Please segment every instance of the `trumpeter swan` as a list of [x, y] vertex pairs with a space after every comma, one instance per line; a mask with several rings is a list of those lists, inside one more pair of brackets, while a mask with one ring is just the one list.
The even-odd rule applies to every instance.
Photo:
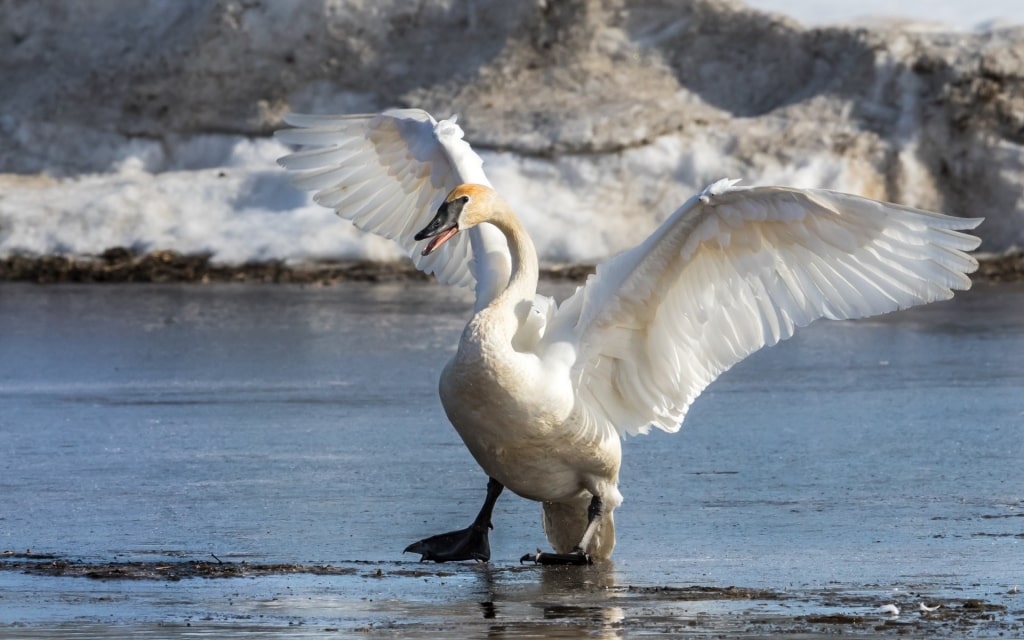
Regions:
[[687, 201], [641, 244], [602, 263], [584, 285], [559, 305], [537, 293], [538, 260], [534, 244], [506, 202], [494, 191], [455, 119], [437, 121], [424, 111], [411, 109], [357, 116], [289, 116], [285, 120], [295, 127], [277, 133], [284, 142], [310, 147], [280, 159], [283, 167], [299, 171], [293, 182], [363, 230], [396, 240], [421, 270], [434, 274], [440, 282], [476, 288], [475, 310], [440, 379], [440, 395], [446, 414], [489, 479], [485, 503], [470, 527], [421, 540], [405, 549], [431, 561], [488, 560], [492, 509], [503, 488], [543, 504], [543, 526], [556, 553], [526, 554], [524, 561], [581, 564], [609, 558], [615, 542], [613, 512], [622, 499], [617, 487], [623, 435], [645, 433], [652, 427], [677, 432], [690, 404], [717, 376], [759, 348], [779, 342], [818, 318], [860, 318], [951, 297], [953, 289], [967, 289], [978, 262], [965, 253], [980, 244], [976, 237], [957, 231], [975, 228], [982, 220], [951, 217], [835, 192], [774, 187], [737, 187], [734, 181], [720, 180]]

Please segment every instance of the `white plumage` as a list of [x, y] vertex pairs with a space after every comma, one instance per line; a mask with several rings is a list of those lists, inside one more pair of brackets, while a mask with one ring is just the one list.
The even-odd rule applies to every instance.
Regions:
[[529, 556], [543, 562], [572, 562], [608, 558], [615, 540], [611, 513], [622, 499], [617, 490], [621, 435], [645, 433], [653, 426], [671, 432], [678, 430], [690, 405], [717, 376], [759, 348], [775, 344], [818, 318], [844, 319], [865, 317], [951, 297], [954, 289], [967, 289], [978, 262], [965, 253], [980, 244], [977, 238], [960, 231], [976, 227], [982, 220], [956, 218], [830, 191], [736, 186], [736, 181], [720, 180], [686, 202], [643, 243], [601, 264], [583, 287], [560, 305], [536, 293], [538, 263], [532, 242], [506, 203], [491, 188], [480, 159], [468, 145], [454, 119], [438, 122], [421, 110], [394, 110], [372, 116], [288, 116], [287, 121], [298, 128], [278, 132], [283, 141], [312, 147], [281, 159], [283, 166], [297, 171], [294, 184], [316, 192], [314, 198], [364, 230], [396, 240], [419, 267], [445, 283], [476, 288], [475, 310], [456, 353], [442, 375], [441, 397], [449, 418], [492, 481], [485, 506], [471, 528], [419, 541], [409, 548], [435, 560], [486, 559], [486, 530], [500, 486], [545, 504], [544, 526], [558, 553]]

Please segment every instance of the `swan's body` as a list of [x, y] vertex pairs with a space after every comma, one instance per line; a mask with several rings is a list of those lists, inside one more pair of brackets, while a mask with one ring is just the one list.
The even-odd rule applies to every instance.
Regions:
[[686, 202], [642, 244], [603, 263], [583, 287], [560, 305], [536, 293], [539, 261], [532, 242], [513, 212], [489, 185], [479, 157], [466, 145], [454, 120], [438, 122], [419, 110], [398, 110], [374, 116], [291, 117], [289, 122], [301, 128], [280, 132], [286, 141], [317, 147], [281, 159], [285, 167], [306, 170], [295, 183], [318, 192], [315, 199], [366, 230], [398, 240], [422, 270], [435, 274], [441, 282], [476, 287], [476, 305], [456, 352], [441, 376], [440, 395], [449, 419], [491, 481], [486, 504], [471, 528], [418, 542], [409, 548], [433, 560], [486, 559], [490, 511], [502, 487], [544, 504], [544, 526], [557, 554], [537, 554], [538, 561], [566, 562], [608, 558], [614, 545], [613, 511], [622, 500], [617, 488], [623, 434], [646, 433], [652, 425], [667, 431], [677, 431], [690, 404], [715, 377], [757, 349], [789, 337], [795, 329], [823, 316], [835, 319], [864, 317], [950, 297], [953, 289], [968, 289], [976, 261], [964, 252], [977, 247], [978, 239], [957, 230], [974, 228], [981, 220], [955, 218], [833, 192], [768, 187], [741, 188], [722, 180]]
[[[570, 379], [575, 356], [569, 328], [525, 320], [534, 312], [538, 267], [534, 244], [506, 204], [485, 186], [465, 185], [453, 191], [453, 198], [466, 196], [476, 203], [486, 203], [487, 220], [507, 238], [511, 256], [512, 273], [508, 286], [468, 322], [456, 353], [442, 372], [439, 393], [448, 416], [479, 465], [493, 478], [519, 495], [546, 504], [568, 504], [575, 508], [569, 519], [577, 525], [546, 526], [550, 532], [572, 528], [573, 534], [567, 535], [567, 546], [556, 544], [556, 549], [570, 551], [584, 533], [586, 508], [594, 494], [605, 500], [605, 518], [610, 524], [612, 510], [622, 501], [616, 487], [621, 456], [620, 437], [615, 431], [585, 429], [576, 410], [576, 394]], [[608, 547], [591, 547], [593, 557], [610, 556], [614, 536], [602, 535], [597, 540]], [[547, 507], [549, 520], [558, 509]], [[553, 333], [539, 336], [542, 328]]]

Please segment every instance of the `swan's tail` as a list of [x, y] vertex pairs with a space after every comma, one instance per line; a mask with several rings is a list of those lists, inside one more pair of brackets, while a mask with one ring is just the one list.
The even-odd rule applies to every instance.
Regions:
[[[590, 502], [589, 496], [570, 502], [544, 502], [542, 519], [544, 530], [556, 553], [569, 553], [577, 546], [585, 532], [588, 522], [588, 509]], [[587, 550], [595, 562], [605, 560], [611, 556], [615, 543], [615, 535], [613, 511], [610, 509], [601, 515], [601, 522]]]

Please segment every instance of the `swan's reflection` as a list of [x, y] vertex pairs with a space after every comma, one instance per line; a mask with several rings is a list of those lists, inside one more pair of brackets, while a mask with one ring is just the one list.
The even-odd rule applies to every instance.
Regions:
[[481, 591], [480, 610], [483, 618], [492, 622], [487, 636], [496, 638], [519, 637], [538, 633], [548, 636], [553, 628], [571, 632], [585, 632], [589, 637], [606, 638], [617, 637], [625, 616], [624, 610], [615, 603], [615, 572], [613, 563], [607, 562], [587, 567], [561, 566], [532, 566], [520, 568], [496, 568], [489, 565], [481, 565], [479, 571]]

